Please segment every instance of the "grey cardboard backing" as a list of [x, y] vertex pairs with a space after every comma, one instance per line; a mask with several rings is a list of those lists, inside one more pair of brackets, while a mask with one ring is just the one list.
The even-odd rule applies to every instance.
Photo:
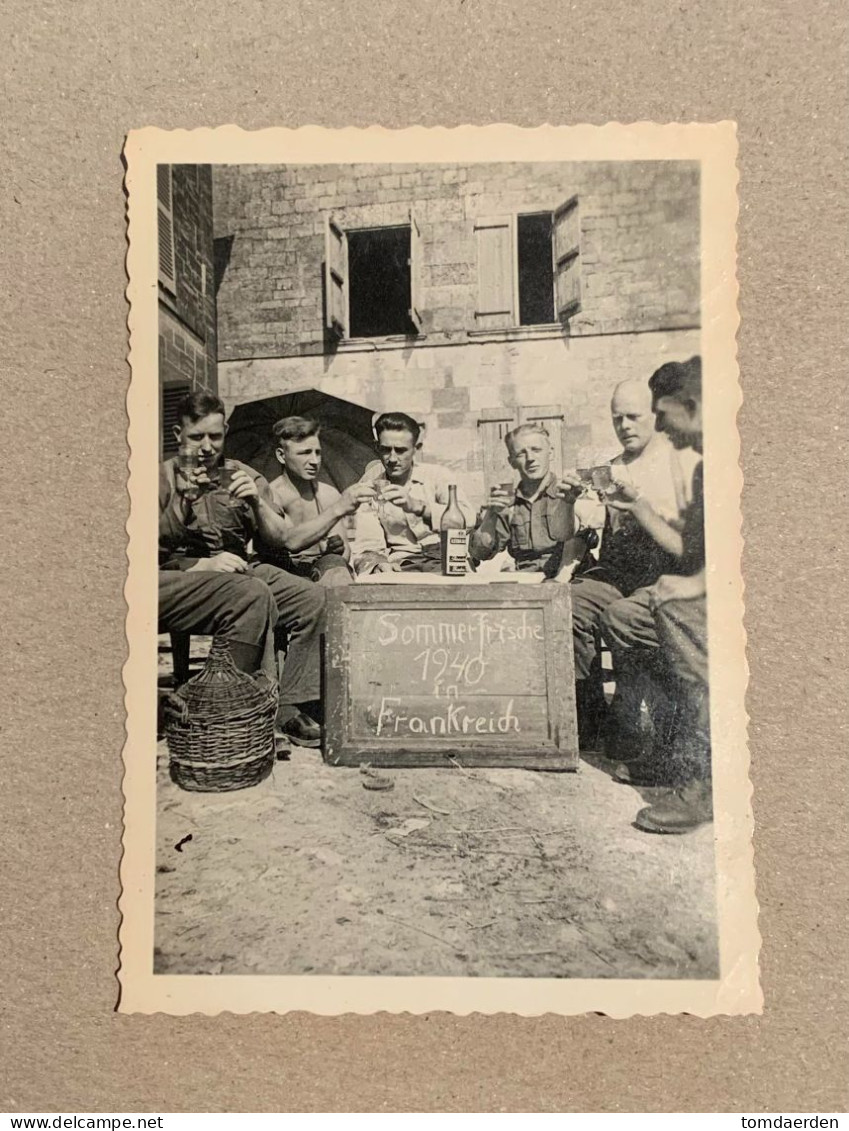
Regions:
[[[845, 514], [846, 139], [846, 19], [842, 4], [626, 4], [438, 0], [422, 6], [384, 3], [177, 6], [138, 0], [131, 6], [81, 0], [75, 7], [14, 1], [5, 8], [0, 46], [8, 85], [0, 127], [5, 158], [0, 207], [4, 247], [0, 331], [4, 434], [2, 743], [7, 805], [0, 830], [4, 935], [0, 1107], [12, 1111], [836, 1111], [845, 1110], [845, 744], [847, 615], [840, 584], [846, 563]], [[121, 148], [127, 130], [142, 126], [452, 125], [495, 122], [716, 121], [738, 121], [741, 208], [738, 252], [747, 625], [751, 674], [749, 707], [764, 1015], [739, 1018], [490, 1016], [118, 1015], [115, 1010], [122, 794], [124, 619], [127, 348]]]

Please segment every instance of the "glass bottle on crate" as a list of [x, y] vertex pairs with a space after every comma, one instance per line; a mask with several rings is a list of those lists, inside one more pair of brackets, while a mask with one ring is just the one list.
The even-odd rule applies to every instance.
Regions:
[[446, 576], [463, 576], [467, 573], [468, 563], [468, 534], [465, 517], [458, 503], [456, 485], [450, 484], [448, 505], [442, 516], [440, 524], [441, 557], [442, 573]]

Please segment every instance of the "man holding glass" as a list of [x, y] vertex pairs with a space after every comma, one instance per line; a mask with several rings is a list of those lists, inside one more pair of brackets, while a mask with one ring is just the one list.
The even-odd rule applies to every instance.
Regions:
[[549, 433], [542, 424], [527, 423], [514, 428], [505, 438], [510, 464], [519, 473], [519, 483], [511, 493], [502, 487], [494, 490], [470, 538], [470, 556], [475, 563], [489, 560], [505, 549], [514, 561], [516, 570], [539, 572], [552, 581], [585, 555], [586, 543], [575, 535], [574, 499], [578, 491], [571, 482], [559, 482], [551, 469], [552, 448]]
[[[603, 619], [603, 629], [617, 660], [654, 665], [662, 675], [677, 709], [667, 751], [670, 771], [678, 788], [638, 813], [635, 824], [646, 832], [681, 834], [712, 820], [711, 762], [706, 605], [706, 575], [702, 453], [701, 359], [696, 356], [683, 363], [668, 363], [656, 370], [650, 381], [657, 429], [665, 433], [677, 451], [692, 451], [697, 458], [690, 499], [676, 533], [680, 541], [674, 569], [660, 577], [648, 593], [648, 614], [639, 621], [624, 622], [616, 616], [617, 605], [610, 606]], [[637, 785], [639, 767], [633, 762], [626, 770]], [[636, 506], [638, 496], [625, 505]]]
[[[570, 483], [589, 478], [606, 508], [599, 558], [574, 579], [572, 590], [573, 634], [579, 724], [584, 746], [594, 746], [600, 708], [597, 689], [600, 635], [609, 643], [605, 629], [606, 614], [636, 632], [649, 616], [649, 589], [661, 575], [672, 571], [681, 552], [681, 539], [677, 527], [691, 495], [692, 474], [698, 456], [676, 451], [666, 436], [656, 430], [649, 383], [639, 380], [628, 380], [616, 386], [611, 401], [612, 425], [623, 450], [605, 467], [566, 478]], [[607, 727], [606, 752], [622, 761], [640, 756], [646, 743], [641, 726], [641, 704], [647, 699], [657, 737], [661, 741], [667, 725], [668, 705], [643, 663], [632, 664], [629, 654], [614, 655], [615, 694]]]
[[[217, 396], [195, 391], [180, 401], [175, 435], [180, 446], [180, 455], [161, 464], [159, 484], [159, 545], [160, 571], [179, 571], [191, 576], [210, 574], [229, 575], [236, 584], [259, 581], [270, 589], [281, 625], [288, 633], [288, 652], [281, 676], [277, 731], [295, 745], [314, 747], [321, 745], [319, 640], [323, 627], [325, 589], [265, 562], [249, 562], [249, 543], [280, 551], [297, 551], [325, 534], [342, 515], [357, 510], [357, 496], [345, 494], [338, 505], [294, 530], [278, 515], [267, 481], [246, 464], [222, 457], [226, 430], [224, 405]], [[198, 625], [206, 623], [210, 609], [201, 598], [195, 611]], [[264, 666], [272, 664], [267, 653]]]
[[[314, 520], [324, 514], [338, 515], [342, 495], [332, 484], [318, 481], [322, 463], [320, 423], [303, 417], [294, 416], [280, 419], [273, 427], [276, 457], [283, 471], [269, 485], [277, 510], [290, 528], [290, 541], [302, 534], [305, 527], [312, 530], [310, 543], [298, 551], [277, 552], [270, 561], [293, 573], [328, 587], [347, 584], [351, 581], [350, 552], [342, 517], [336, 517], [333, 525], [319, 537], [314, 531]], [[356, 486], [353, 490], [353, 496], [363, 500], [371, 497], [371, 493]]]
[[[421, 449], [421, 426], [408, 414], [401, 412], [382, 413], [374, 422], [376, 449], [380, 462], [368, 467], [360, 485], [371, 490], [374, 499], [358, 510], [352, 550], [354, 569], [358, 576], [379, 572], [440, 573], [441, 569], [439, 522], [448, 504], [450, 484], [458, 477], [441, 466], [416, 462]], [[469, 526], [475, 513], [458, 489], [458, 503]]]

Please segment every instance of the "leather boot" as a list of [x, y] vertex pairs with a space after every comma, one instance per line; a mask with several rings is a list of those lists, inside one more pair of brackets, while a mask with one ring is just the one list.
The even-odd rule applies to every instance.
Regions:
[[704, 781], [693, 781], [673, 791], [666, 797], [654, 804], [639, 811], [635, 820], [637, 827], [644, 831], [665, 834], [683, 834], [713, 820], [712, 787], [710, 780]]

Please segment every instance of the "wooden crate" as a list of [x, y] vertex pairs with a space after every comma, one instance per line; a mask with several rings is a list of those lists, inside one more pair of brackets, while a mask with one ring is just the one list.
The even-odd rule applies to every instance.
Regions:
[[569, 587], [555, 583], [429, 584], [425, 581], [413, 585], [361, 584], [329, 590], [324, 665], [326, 716], [326, 760], [333, 764], [405, 767], [450, 765], [452, 757], [462, 765], [563, 770], [577, 769], [578, 754]]

